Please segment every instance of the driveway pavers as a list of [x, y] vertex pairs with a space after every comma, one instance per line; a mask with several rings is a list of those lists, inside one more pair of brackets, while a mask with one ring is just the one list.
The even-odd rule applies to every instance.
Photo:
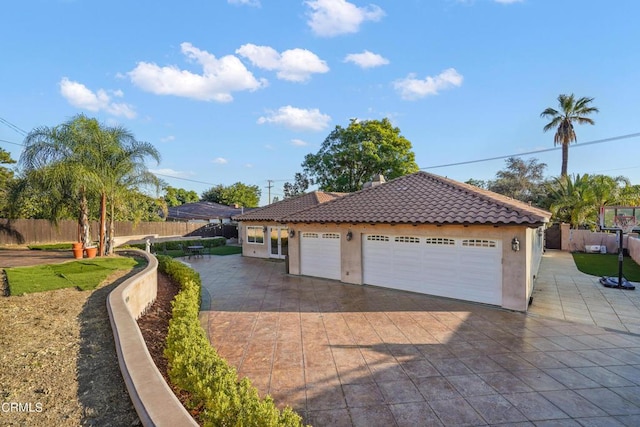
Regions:
[[[599, 277], [587, 275], [579, 271], [575, 265], [571, 253], [557, 250], [549, 250], [544, 255], [533, 293], [533, 303], [529, 309], [529, 313], [580, 323], [599, 326], [604, 328], [640, 334], [640, 290], [628, 290], [604, 287], [599, 282]], [[611, 272], [611, 276], [617, 276], [617, 270]]]
[[516, 313], [492, 307], [369, 286], [349, 285], [334, 281], [286, 275], [284, 263], [235, 255], [190, 260], [190, 265], [201, 274], [204, 291], [202, 319], [212, 344], [243, 376], [249, 377], [262, 395], [270, 394], [279, 406], [290, 405], [314, 426], [403, 426], [474, 425], [640, 425], [640, 336], [543, 315]]

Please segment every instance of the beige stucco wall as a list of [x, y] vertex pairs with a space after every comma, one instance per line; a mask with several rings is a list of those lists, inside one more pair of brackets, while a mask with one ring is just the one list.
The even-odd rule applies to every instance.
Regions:
[[544, 249], [544, 226], [535, 229], [533, 228], [527, 229], [527, 239], [526, 243], [528, 256], [526, 257], [527, 281], [527, 300], [531, 296], [536, 276], [537, 276]]
[[284, 224], [273, 221], [269, 222], [265, 221], [247, 221], [238, 223], [239, 238], [239, 242], [241, 242], [243, 256], [262, 258], [270, 258], [269, 243], [269, 236], [266, 231], [264, 234], [264, 240], [262, 244], [252, 243], [247, 242], [246, 236], [247, 234], [246, 227], [250, 226], [269, 227], [284, 226]]
[[630, 237], [627, 242], [629, 251], [629, 254], [636, 263], [640, 264], [640, 238], [637, 237], [637, 234], [635, 234], [634, 237]]
[[[341, 251], [342, 257], [341, 282], [363, 285], [362, 266], [362, 235], [374, 233], [425, 237], [480, 238], [498, 239], [502, 241], [502, 268], [503, 282], [502, 307], [519, 311], [526, 311], [528, 301], [533, 285], [533, 276], [538, 273], [539, 255], [532, 260], [532, 252], [536, 247], [542, 252], [542, 246], [535, 231], [523, 226], [493, 226], [477, 225], [473, 226], [451, 225], [436, 226], [432, 225], [411, 226], [411, 225], [363, 224], [288, 224], [290, 230], [295, 230], [295, 237], [289, 240], [289, 268], [290, 274], [300, 275], [300, 232], [339, 232], [341, 236]], [[519, 238], [521, 250], [515, 253], [511, 248], [511, 242], [514, 237]], [[345, 236], [349, 230], [353, 235], [352, 241], [347, 241]]]

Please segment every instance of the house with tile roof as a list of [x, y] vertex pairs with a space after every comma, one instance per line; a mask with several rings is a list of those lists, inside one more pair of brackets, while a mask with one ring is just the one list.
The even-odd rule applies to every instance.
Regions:
[[289, 230], [286, 224], [282, 222], [282, 218], [286, 216], [344, 196], [345, 193], [314, 191], [277, 202], [251, 211], [241, 215], [237, 215], [232, 218], [239, 223], [239, 240], [242, 244], [244, 256], [263, 258], [286, 258], [288, 251]]
[[500, 306], [511, 310], [526, 311], [543, 251], [543, 231], [552, 214], [508, 197], [426, 172], [417, 172], [289, 214], [279, 219], [289, 229], [288, 258], [290, 274], [313, 276], [338, 280], [356, 285], [373, 285]]
[[195, 202], [193, 203], [188, 203], [168, 208], [167, 221], [201, 222], [208, 223], [217, 223], [221, 224], [231, 222], [233, 216], [241, 214], [249, 209], [236, 206], [230, 206], [212, 202]]

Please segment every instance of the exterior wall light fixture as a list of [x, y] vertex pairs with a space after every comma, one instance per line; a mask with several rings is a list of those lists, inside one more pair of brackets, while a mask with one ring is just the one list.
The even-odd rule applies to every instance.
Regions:
[[514, 237], [511, 242], [511, 247], [513, 251], [518, 252], [520, 249], [520, 243], [517, 237]]
[[295, 236], [295, 230], [291, 229], [289, 232], [289, 236], [290, 238], [294, 238]]
[[353, 237], [353, 234], [351, 230], [349, 230], [346, 235], [346, 239], [347, 241], [351, 241]]

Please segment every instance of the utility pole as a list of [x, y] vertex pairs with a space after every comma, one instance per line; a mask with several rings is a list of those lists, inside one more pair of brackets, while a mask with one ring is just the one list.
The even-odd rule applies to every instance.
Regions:
[[273, 184], [274, 180], [269, 179], [267, 180], [268, 184], [267, 189], [268, 187], [268, 204], [271, 204], [271, 189], [273, 186]]

